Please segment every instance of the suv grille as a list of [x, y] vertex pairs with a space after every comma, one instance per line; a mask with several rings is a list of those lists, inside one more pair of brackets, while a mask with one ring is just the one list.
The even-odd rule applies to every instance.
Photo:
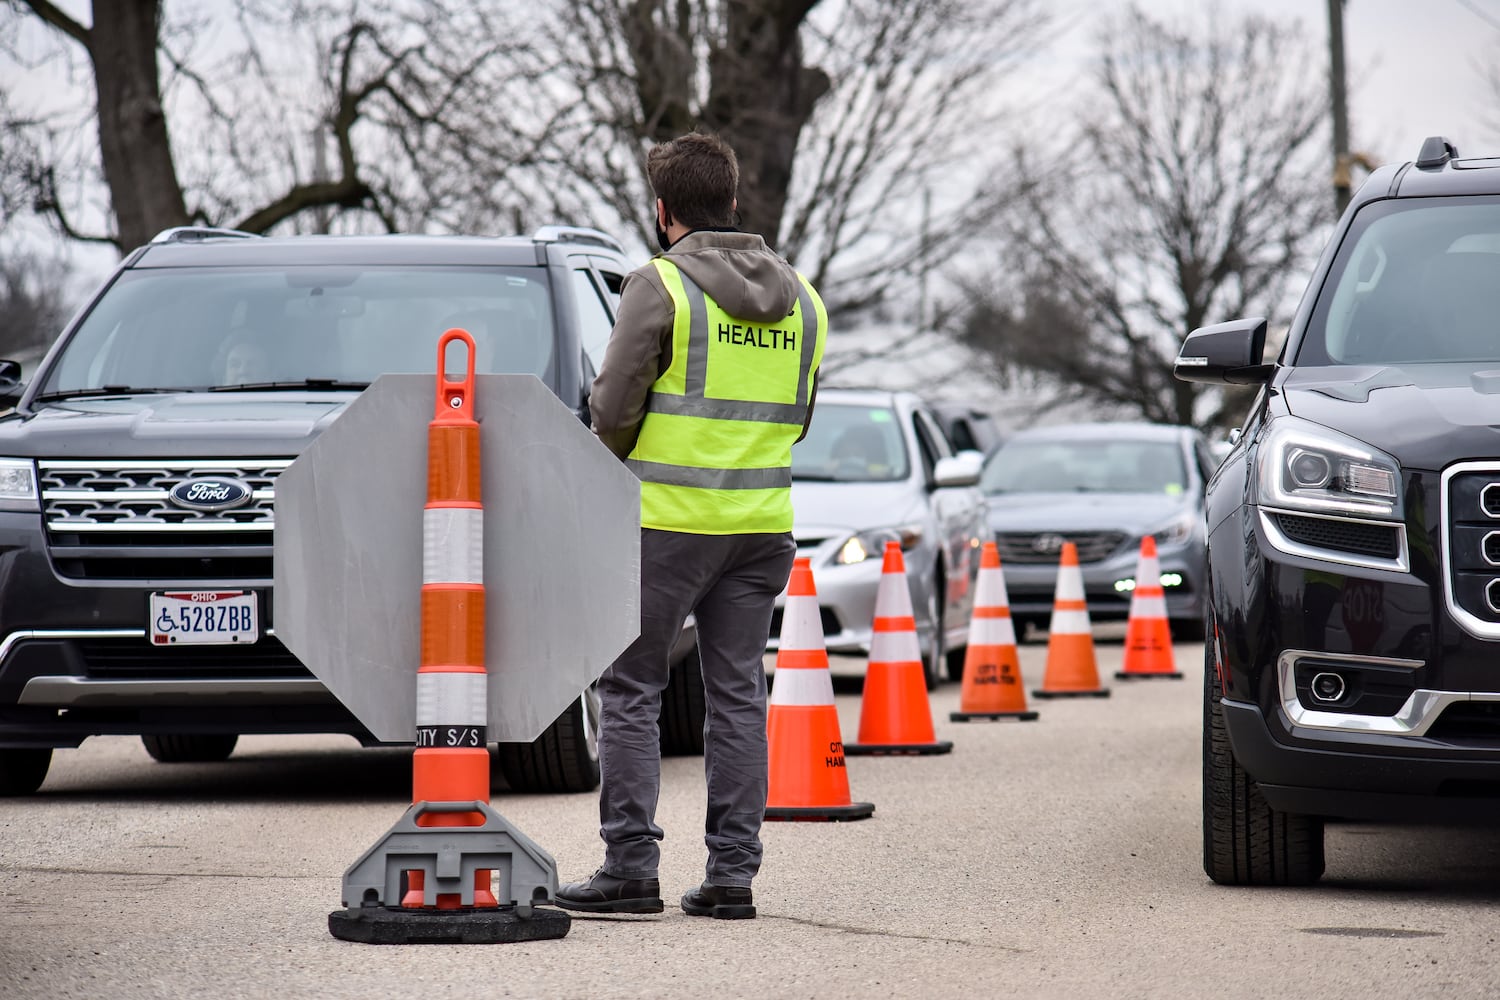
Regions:
[[[42, 508], [54, 562], [63, 577], [85, 579], [181, 581], [207, 580], [271, 580], [271, 554], [275, 479], [293, 459], [212, 460], [134, 460], [118, 461], [40, 460], [38, 466]], [[232, 510], [208, 512], [178, 508], [167, 496], [180, 482], [199, 477], [228, 477], [242, 481], [253, 490], [249, 502]]]
[[1399, 531], [1396, 527], [1307, 516], [1277, 513], [1275, 517], [1282, 532], [1293, 541], [1313, 547], [1391, 559], [1397, 558], [1400, 554]]
[[1460, 612], [1472, 616], [1470, 625], [1500, 633], [1500, 464], [1468, 463], [1444, 474], [1446, 492], [1444, 497], [1447, 576], [1445, 581], [1450, 602]]
[[1070, 534], [1048, 532], [1026, 533], [1017, 532], [999, 533], [996, 538], [1002, 561], [1020, 564], [1056, 564], [1060, 558], [1061, 545], [1058, 539], [1075, 542], [1080, 563], [1098, 562], [1114, 554], [1129, 537], [1123, 532], [1107, 531]]
[[276, 637], [267, 636], [251, 644], [220, 644], [208, 646], [155, 646], [143, 639], [79, 639], [77, 646], [89, 676], [102, 678], [159, 677], [311, 677], [310, 673]]

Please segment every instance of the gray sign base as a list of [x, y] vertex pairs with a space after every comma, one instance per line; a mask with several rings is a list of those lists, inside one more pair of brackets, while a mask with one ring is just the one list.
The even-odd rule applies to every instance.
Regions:
[[[496, 943], [560, 938], [567, 934], [571, 921], [567, 914], [552, 909], [536, 910], [535, 905], [553, 902], [558, 885], [557, 868], [552, 856], [512, 826], [487, 803], [479, 800], [459, 802], [418, 802], [346, 871], [343, 882], [343, 910], [329, 914], [329, 932], [339, 939], [365, 943]], [[486, 820], [481, 826], [423, 827], [416, 821], [425, 814], [481, 813]], [[478, 871], [495, 871], [497, 907], [474, 908], [475, 877]], [[423, 872], [423, 909], [401, 907], [404, 872]], [[461, 910], [435, 910], [438, 895], [459, 895]]]

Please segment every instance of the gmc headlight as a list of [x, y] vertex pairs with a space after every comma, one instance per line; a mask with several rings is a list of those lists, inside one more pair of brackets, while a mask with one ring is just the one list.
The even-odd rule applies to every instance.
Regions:
[[39, 510], [39, 500], [34, 462], [29, 459], [0, 458], [0, 510], [24, 511], [31, 512]]
[[1158, 546], [1181, 544], [1190, 538], [1198, 521], [1197, 515], [1189, 511], [1184, 511], [1173, 518], [1163, 526], [1150, 533], [1155, 540]]
[[1263, 505], [1322, 512], [1397, 520], [1404, 518], [1400, 487], [1400, 467], [1393, 458], [1356, 439], [1298, 417], [1283, 417], [1272, 422], [1258, 452], [1257, 463], [1258, 502]]
[[918, 543], [923, 535], [921, 525], [907, 525], [892, 528], [872, 529], [857, 533], [844, 542], [832, 559], [835, 565], [853, 565], [871, 558], [881, 557], [888, 541], [898, 541], [903, 551], [908, 551]]

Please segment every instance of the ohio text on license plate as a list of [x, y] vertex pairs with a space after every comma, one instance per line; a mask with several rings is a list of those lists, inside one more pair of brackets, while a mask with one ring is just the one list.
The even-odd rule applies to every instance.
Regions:
[[257, 594], [252, 591], [215, 592], [211, 591], [157, 592], [150, 595], [151, 638], [152, 644], [222, 644], [255, 642], [259, 638]]

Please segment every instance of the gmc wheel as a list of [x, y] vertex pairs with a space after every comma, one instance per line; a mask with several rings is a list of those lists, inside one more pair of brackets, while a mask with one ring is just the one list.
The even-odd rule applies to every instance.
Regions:
[[668, 685], [663, 692], [659, 722], [661, 752], [663, 756], [701, 756], [704, 751], [704, 727], [706, 715], [706, 704], [701, 663], [698, 652], [695, 647], [685, 658], [672, 665]]
[[[1221, 707], [1220, 685], [1215, 667], [1214, 642], [1205, 645], [1203, 753], [1203, 828], [1205, 873], [1220, 885], [1308, 885], [1317, 881], [1324, 872], [1324, 828], [1322, 818], [1280, 812], [1269, 807], [1256, 784], [1233, 757]], [[1204, 629], [1211, 637], [1212, 627]]]
[[532, 743], [502, 743], [497, 746], [496, 763], [510, 790], [519, 793], [551, 793], [584, 792], [597, 788], [600, 780], [598, 737], [600, 706], [597, 690], [592, 685]]

